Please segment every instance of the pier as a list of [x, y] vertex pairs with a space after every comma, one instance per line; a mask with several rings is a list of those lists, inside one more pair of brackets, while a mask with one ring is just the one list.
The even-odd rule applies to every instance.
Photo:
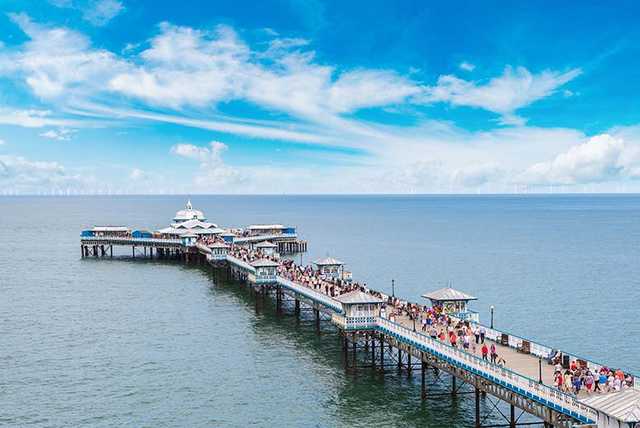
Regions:
[[[474, 404], [474, 427], [517, 426], [631, 428], [640, 428], [640, 378], [625, 371], [609, 370], [615, 382], [598, 392], [576, 391], [558, 383], [558, 373], [609, 373], [607, 366], [507, 332], [481, 323], [476, 313], [470, 310], [469, 304], [476, 297], [447, 288], [425, 294], [431, 305], [403, 300], [356, 283], [341, 261], [334, 258], [318, 260], [311, 266], [300, 266], [285, 255], [307, 250], [307, 242], [299, 239], [295, 227], [274, 224], [222, 229], [209, 221], [188, 202], [185, 209], [178, 211], [169, 227], [154, 232], [122, 226], [96, 226], [80, 233], [81, 257], [114, 258], [114, 249], [124, 248], [127, 256], [142, 258], [170, 258], [225, 272], [252, 291], [256, 300], [272, 298], [279, 314], [288, 311], [300, 319], [302, 310], [310, 310], [317, 331], [321, 332], [323, 323], [329, 322], [336, 327], [341, 338], [345, 370], [399, 371], [420, 378], [422, 400], [471, 396]], [[481, 400], [490, 400], [492, 408], [505, 422], [499, 424], [486, 424], [487, 415], [482, 412]], [[427, 376], [450, 386], [447, 396], [430, 391]], [[532, 415], [535, 420], [521, 421], [522, 414]], [[491, 348], [491, 356], [483, 352]]]

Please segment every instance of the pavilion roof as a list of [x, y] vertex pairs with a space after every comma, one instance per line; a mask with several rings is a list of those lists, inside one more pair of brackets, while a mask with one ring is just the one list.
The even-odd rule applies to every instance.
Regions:
[[275, 244], [268, 241], [264, 241], [257, 244], [256, 245], [257, 248], [276, 248], [279, 246]]
[[595, 395], [579, 400], [583, 403], [619, 420], [624, 422], [635, 423], [640, 422], [640, 390], [634, 388], [630, 388], [617, 392], [612, 392], [607, 394]]
[[330, 257], [326, 257], [326, 258], [321, 259], [314, 262], [315, 265], [320, 266], [343, 265], [344, 263], [334, 258]]
[[280, 224], [258, 224], [256, 225], [250, 225], [247, 229], [254, 230], [268, 230], [283, 229], [286, 227]]
[[259, 259], [252, 262], [251, 263], [252, 266], [257, 267], [272, 267], [270, 266], [276, 267], [279, 265], [278, 263], [268, 259]]
[[130, 230], [129, 227], [125, 226], [117, 226], [107, 225], [105, 226], [94, 226], [91, 230], [95, 232], [126, 232]]
[[355, 304], [378, 303], [383, 303], [383, 300], [370, 294], [363, 292], [359, 290], [356, 290], [343, 294], [335, 298], [341, 303], [348, 304]]
[[477, 300], [477, 298], [473, 296], [452, 288], [447, 287], [424, 294], [421, 297], [437, 301], [460, 301]]

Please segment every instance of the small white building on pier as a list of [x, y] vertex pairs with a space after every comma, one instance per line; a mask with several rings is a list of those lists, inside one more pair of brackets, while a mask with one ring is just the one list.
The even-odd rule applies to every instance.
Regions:
[[210, 255], [212, 260], [221, 261], [225, 261], [230, 249], [231, 248], [227, 244], [220, 242], [215, 242], [206, 246], [212, 251]]
[[330, 257], [325, 258], [321, 259], [314, 262], [318, 270], [323, 277], [333, 279], [343, 279], [344, 267], [344, 263], [334, 258]]
[[251, 262], [251, 266], [255, 268], [255, 274], [249, 276], [249, 280], [257, 284], [266, 284], [275, 282], [277, 278], [277, 271], [278, 263], [274, 261], [267, 259], [259, 259]]
[[277, 254], [278, 245], [268, 241], [262, 241], [264, 242], [260, 242], [255, 245], [255, 249], [261, 251], [264, 255], [269, 256], [276, 256]]
[[344, 326], [345, 330], [363, 330], [376, 328], [376, 318], [380, 316], [380, 311], [383, 300], [372, 295], [359, 290], [355, 290], [336, 297], [336, 300], [341, 303], [343, 310], [343, 319], [337, 319], [341, 316], [336, 315], [333, 317], [334, 321]]
[[422, 295], [423, 298], [429, 299], [434, 307], [440, 307], [444, 313], [454, 317], [469, 321], [478, 322], [479, 320], [478, 312], [472, 311], [468, 308], [468, 303], [473, 300], [477, 300], [477, 298], [475, 297], [455, 289], [447, 287]]

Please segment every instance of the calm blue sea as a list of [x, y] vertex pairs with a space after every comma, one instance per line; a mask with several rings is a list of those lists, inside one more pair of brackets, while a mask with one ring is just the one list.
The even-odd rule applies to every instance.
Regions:
[[[202, 269], [176, 264], [123, 259], [106, 260], [80, 259], [79, 230], [97, 224], [123, 224], [154, 229], [164, 227], [187, 200], [181, 196], [99, 197], [0, 197], [0, 425], [50, 427], [75, 426], [422, 426], [443, 427], [468, 425], [473, 420], [472, 399], [441, 399], [420, 403], [420, 380], [397, 374], [345, 373], [340, 360], [340, 345], [336, 334], [315, 335], [312, 323], [296, 323], [292, 317], [276, 317], [273, 310], [256, 311], [249, 292]], [[449, 285], [479, 297], [473, 306], [487, 322], [489, 305], [494, 305], [496, 327], [599, 361], [640, 373], [640, 337], [637, 333], [640, 293], [640, 196], [194, 196], [191, 202], [221, 226], [240, 226], [252, 223], [282, 223], [295, 226], [309, 245], [306, 262], [328, 254], [344, 261], [357, 279], [389, 293], [394, 278], [397, 294], [417, 300], [425, 292]]]

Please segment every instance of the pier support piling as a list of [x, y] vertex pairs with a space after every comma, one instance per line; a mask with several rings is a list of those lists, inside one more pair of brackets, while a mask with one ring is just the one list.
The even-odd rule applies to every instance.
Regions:
[[426, 383], [426, 363], [423, 361], [421, 361], [421, 399], [424, 400], [427, 398]]
[[[457, 385], [457, 380], [455, 376], [453, 374], [452, 376], [452, 386], [451, 393], [452, 397], [456, 397], [457, 393], [457, 388], [456, 383]], [[478, 391], [480, 390], [475, 389]]]
[[375, 371], [376, 365], [375, 346], [375, 333], [372, 333], [371, 346], [371, 353], [372, 367]]
[[480, 391], [476, 386], [475, 391], [475, 428], [481, 428], [480, 409]]

